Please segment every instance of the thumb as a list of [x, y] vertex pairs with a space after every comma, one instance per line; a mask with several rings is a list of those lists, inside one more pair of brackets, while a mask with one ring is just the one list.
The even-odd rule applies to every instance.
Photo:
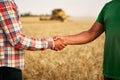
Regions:
[[55, 36], [53, 37], [54, 41], [55, 41], [61, 38], [60, 36]]

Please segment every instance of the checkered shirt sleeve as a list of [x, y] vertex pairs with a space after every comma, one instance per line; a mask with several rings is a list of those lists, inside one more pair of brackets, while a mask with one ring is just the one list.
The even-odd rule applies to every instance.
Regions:
[[20, 49], [33, 50], [41, 50], [50, 48], [54, 47], [54, 42], [52, 38], [42, 39], [41, 38], [39, 39], [32, 38], [27, 36], [22, 33], [21, 26], [20, 18], [17, 7], [15, 3], [11, 1], [12, 2], [5, 1], [4, 2], [0, 2], [0, 28], [2, 29], [6, 36], [8, 41], [9, 41], [10, 44], [16, 48]]

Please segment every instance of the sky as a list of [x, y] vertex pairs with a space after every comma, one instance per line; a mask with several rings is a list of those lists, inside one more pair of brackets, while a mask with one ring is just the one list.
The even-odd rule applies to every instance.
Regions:
[[97, 17], [99, 13], [105, 4], [106, 3], [110, 1], [111, 0], [15, 0], [15, 1], [18, 6], [19, 10], [21, 14], [24, 13], [30, 12], [32, 14], [39, 14], [37, 15], [41, 14], [45, 15], [47, 14], [51, 14], [51, 11], [54, 9], [60, 8], [64, 10], [65, 11], [67, 15], [75, 17]]

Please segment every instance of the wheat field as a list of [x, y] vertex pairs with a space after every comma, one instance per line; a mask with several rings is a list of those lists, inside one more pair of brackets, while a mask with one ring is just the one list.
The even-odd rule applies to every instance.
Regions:
[[[102, 69], [103, 56], [104, 38], [104, 34], [101, 35], [101, 36], [94, 41], [90, 43], [82, 45], [69, 45], [61, 51], [56, 52], [49, 49], [44, 51], [25, 51], [25, 68], [23, 71], [23, 80], [103, 80]], [[29, 36], [36, 38], [46, 38], [53, 37], [57, 35], [62, 35], [60, 36], [67, 35], [76, 34], [89, 29], [92, 25], [94, 21], [95, 20], [84, 20], [74, 21], [70, 20], [65, 22], [53, 21], [39, 21], [39, 18], [37, 17], [25, 17], [21, 19], [23, 27], [23, 33]]]

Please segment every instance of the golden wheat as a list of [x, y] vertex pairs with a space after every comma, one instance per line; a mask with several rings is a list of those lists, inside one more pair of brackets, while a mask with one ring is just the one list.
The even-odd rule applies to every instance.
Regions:
[[[56, 52], [51, 50], [39, 51], [34, 51], [36, 52], [30, 51], [25, 51], [25, 69], [23, 72], [23, 79], [26, 80], [103, 80], [102, 73], [102, 69], [103, 53], [104, 35], [104, 34], [101, 36], [96, 40], [90, 43], [83, 45], [73, 45], [68, 46], [64, 49], [62, 51]], [[28, 17], [20, 19], [22, 20], [23, 27], [23, 31], [26, 35], [37, 38], [45, 38], [52, 37], [58, 35], [67, 35], [79, 33], [90, 28], [94, 21], [92, 20], [86, 21], [88, 20], [80, 21], [69, 21], [62, 23], [64, 22], [54, 21], [39, 21], [39, 18], [37, 17]]]

